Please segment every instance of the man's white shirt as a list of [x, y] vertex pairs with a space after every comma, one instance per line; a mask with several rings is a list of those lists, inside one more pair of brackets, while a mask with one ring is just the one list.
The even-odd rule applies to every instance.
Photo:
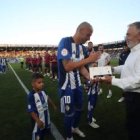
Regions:
[[114, 73], [118, 73], [119, 74], [120, 72], [121, 76], [120, 79], [116, 78], [113, 78], [112, 81], [112, 85], [113, 85], [117, 86], [121, 88], [125, 91], [134, 92], [140, 92], [140, 43], [131, 49], [131, 53], [130, 54], [126, 60], [124, 65], [120, 66], [114, 67]]

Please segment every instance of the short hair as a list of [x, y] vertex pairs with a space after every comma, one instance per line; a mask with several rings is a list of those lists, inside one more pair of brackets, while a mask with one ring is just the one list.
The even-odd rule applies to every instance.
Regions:
[[135, 26], [139, 31], [140, 29], [140, 22], [138, 21], [130, 24], [128, 25], [130, 26]]
[[44, 77], [42, 74], [38, 73], [34, 73], [32, 76], [32, 81], [34, 80], [41, 79], [39, 78], [43, 79]]
[[89, 41], [88, 44], [90, 43], [94, 44], [93, 43], [92, 41]]
[[98, 44], [98, 47], [102, 46], [103, 47], [105, 46], [102, 44]]
[[80, 24], [79, 25], [77, 28], [77, 32], [78, 31], [83, 28], [88, 28], [86, 27], [91, 28], [92, 31], [93, 29], [93, 28], [91, 24], [87, 22], [83, 22]]

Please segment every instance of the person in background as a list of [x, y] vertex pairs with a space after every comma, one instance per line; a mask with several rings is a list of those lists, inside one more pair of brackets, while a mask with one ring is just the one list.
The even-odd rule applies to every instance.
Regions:
[[88, 56], [89, 56], [91, 52], [94, 52], [94, 47], [93, 42], [89, 41], [88, 43], [87, 50]]
[[[111, 58], [109, 54], [105, 52], [104, 47], [102, 44], [99, 44], [98, 47], [98, 51], [102, 52], [101, 53], [101, 56], [99, 60], [98, 61], [98, 67], [106, 66], [110, 64], [110, 62]], [[108, 85], [108, 93], [107, 98], [111, 98], [112, 94], [111, 87], [112, 86]], [[102, 89], [102, 84], [100, 84], [100, 90], [99, 94], [101, 94], [103, 92]]]
[[42, 62], [43, 60], [41, 55], [40, 54], [39, 52], [37, 55], [37, 71], [41, 73], [42, 73]]
[[[94, 53], [94, 48], [92, 47], [94, 47], [92, 42], [90, 41], [89, 40], [87, 48], [87, 52], [85, 53], [86, 57], [85, 55], [86, 59], [91, 53]], [[85, 92], [88, 92], [89, 88], [88, 86], [88, 82], [84, 77], [84, 86]], [[91, 64], [89, 64], [85, 65], [85, 66], [89, 72], [89, 65]]]
[[2, 73], [2, 68], [1, 61], [2, 57], [0, 55], [0, 73]]
[[[96, 119], [92, 116], [94, 116], [94, 112], [96, 105], [98, 96], [99, 88], [99, 82], [97, 82], [91, 83], [89, 80], [88, 83], [88, 88], [89, 88], [87, 93], [88, 95], [88, 114], [87, 116], [88, 120], [88, 124], [93, 128], [97, 128], [101, 127], [97, 124], [96, 123]], [[91, 63], [90, 66], [91, 67], [96, 67], [98, 66], [97, 62], [93, 62], [95, 63]]]
[[38, 63], [37, 59], [37, 55], [35, 53], [32, 58], [32, 70], [35, 74], [37, 71], [37, 63]]
[[24, 63], [24, 58], [21, 56], [19, 59], [21, 67], [21, 69], [23, 69]]
[[44, 58], [45, 68], [44, 76], [47, 76], [45, 75], [50, 76], [50, 55], [47, 50], [46, 50]]
[[7, 63], [7, 59], [4, 57], [2, 57], [1, 60], [1, 69], [2, 73], [6, 73]]
[[32, 57], [33, 56], [29, 55], [28, 62], [28, 67], [31, 72], [33, 70], [32, 61]]
[[25, 62], [26, 66], [26, 70], [29, 70], [29, 55], [26, 55]]
[[57, 58], [54, 48], [52, 51], [52, 55], [50, 57], [50, 66], [51, 64], [52, 77], [50, 78], [54, 79], [57, 79]]

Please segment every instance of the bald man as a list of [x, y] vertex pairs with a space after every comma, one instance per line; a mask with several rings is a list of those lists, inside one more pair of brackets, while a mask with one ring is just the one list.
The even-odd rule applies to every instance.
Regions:
[[81, 82], [80, 78], [80, 74], [84, 76], [87, 80], [91, 80], [90, 79], [89, 73], [85, 67], [85, 65], [89, 63], [94, 62], [100, 57], [100, 53], [91, 53], [88, 58], [85, 58], [86, 53], [86, 49], [82, 44], [89, 40], [93, 32], [93, 29], [91, 25], [87, 22], [83, 22], [77, 27], [76, 32], [73, 37], [68, 37], [62, 38], [59, 44], [58, 49], [57, 60], [58, 58], [58, 68], [59, 86], [59, 90], [61, 106], [61, 112], [64, 113], [64, 123], [66, 135], [66, 140], [73, 140], [73, 137], [72, 132], [77, 134], [81, 137], [85, 137], [85, 135], [78, 127], [80, 119], [82, 109], [83, 99], [83, 94]]

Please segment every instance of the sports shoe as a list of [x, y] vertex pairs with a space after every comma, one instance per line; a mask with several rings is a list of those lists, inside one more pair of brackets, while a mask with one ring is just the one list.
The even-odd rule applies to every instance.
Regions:
[[112, 91], [110, 89], [109, 92], [107, 96], [107, 98], [111, 98], [112, 96]]
[[119, 102], [123, 102], [125, 98], [123, 97], [122, 97], [117, 101]]
[[78, 128], [72, 128], [72, 133], [78, 134], [79, 136], [83, 138], [86, 137], [84, 133]]
[[66, 140], [74, 140], [72, 136], [71, 138], [66, 138]]
[[102, 94], [103, 91], [101, 87], [98, 93], [98, 95]]
[[92, 122], [88, 124], [93, 128], [99, 128], [100, 126], [94, 122]]
[[95, 122], [96, 122], [96, 120], [93, 116], [92, 118], [92, 121]]

